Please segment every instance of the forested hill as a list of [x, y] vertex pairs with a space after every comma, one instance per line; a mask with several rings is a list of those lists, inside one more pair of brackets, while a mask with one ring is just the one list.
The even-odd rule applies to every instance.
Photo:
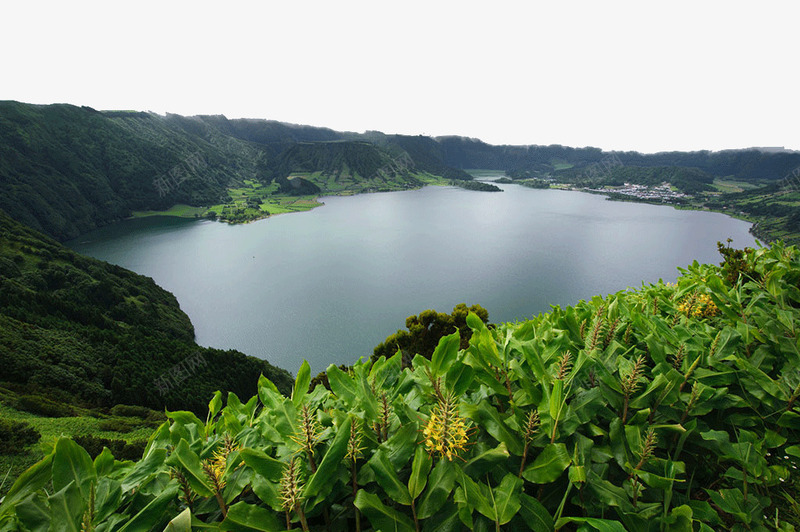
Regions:
[[12, 219], [0, 210], [0, 387], [11, 387], [20, 393], [37, 395], [54, 400], [79, 401], [91, 406], [108, 406], [120, 403], [141, 405], [159, 409], [163, 407], [202, 410], [207, 404], [208, 396], [218, 389], [228, 390], [244, 396], [255, 392], [255, 382], [262, 372], [286, 393], [293, 381], [286, 371], [271, 366], [268, 362], [237, 352], [203, 348], [195, 344], [193, 326], [173, 295], [159, 287], [151, 279], [116, 266], [80, 255]]
[[[498, 170], [513, 176], [544, 177], [572, 182], [612, 167], [625, 166], [624, 178], [652, 179], [655, 174], [697, 178], [700, 189], [715, 177], [730, 177], [760, 183], [782, 179], [800, 167], [800, 153], [753, 150], [674, 152], [648, 155], [632, 152], [605, 152], [597, 148], [575, 148], [560, 146], [495, 146], [469, 138], [390, 135], [379, 132], [355, 133], [255, 119], [228, 119], [223, 116], [184, 116], [122, 111], [102, 111], [62, 104], [43, 106], [8, 101], [0, 102], [0, 207], [14, 218], [61, 241], [127, 216], [137, 210], [164, 210], [178, 203], [206, 207], [231, 202], [230, 190], [255, 182], [270, 194], [297, 195], [403, 189], [422, 185], [432, 177], [467, 180], [472, 177], [463, 170], [476, 168]], [[693, 169], [689, 172], [674, 172], [675, 168]]]
[[[358, 135], [305, 126], [297, 126], [264, 120], [229, 120], [222, 116], [188, 117], [124, 111], [99, 112], [90, 108], [67, 105], [42, 106], [0, 101], [0, 206], [15, 219], [62, 241], [129, 215], [135, 210], [163, 210], [179, 203], [204, 207], [228, 201], [228, 190], [250, 180], [267, 185], [277, 183], [276, 193], [303, 194], [370, 189], [400, 189], [421, 184], [413, 175], [431, 168], [440, 173], [448, 169], [440, 161], [417, 166], [407, 152], [396, 145], [367, 143]], [[308, 182], [286, 179], [296, 172], [310, 175]]]

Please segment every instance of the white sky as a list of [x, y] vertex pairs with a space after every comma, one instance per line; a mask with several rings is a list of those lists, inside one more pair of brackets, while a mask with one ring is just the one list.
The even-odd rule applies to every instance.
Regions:
[[0, 99], [39, 103], [63, 102], [103, 109], [128, 109], [272, 119], [349, 131], [379, 130], [388, 133], [472, 136], [493, 144], [558, 144], [644, 151], [711, 149], [772, 146], [800, 149], [800, 110], [798, 88], [800, 2], [670, 1], [439, 1], [435, 0], [217, 1], [212, 3], [172, 1], [3, 1], [0, 10]]

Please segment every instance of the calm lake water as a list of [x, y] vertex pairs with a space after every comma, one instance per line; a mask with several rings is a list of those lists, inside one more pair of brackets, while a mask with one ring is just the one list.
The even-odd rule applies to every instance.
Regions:
[[263, 358], [294, 373], [304, 358], [310, 362], [314, 374], [331, 364], [352, 363], [405, 324], [405, 318], [429, 308], [449, 313], [457, 303], [482, 304], [493, 322], [515, 321], [584, 299], [659, 280], [675, 281], [678, 270], [695, 260], [719, 263], [716, 242], [731, 238], [736, 248], [755, 244], [748, 223], [715, 213], [676, 210], [671, 207], [606, 201], [605, 197], [577, 192], [529, 189], [515, 185], [502, 185], [503, 193], [485, 193], [447, 187], [428, 187], [414, 191], [320, 198], [326, 205], [308, 212], [279, 216], [244, 225], [160, 217], [131, 220], [95, 231], [67, 244], [75, 250], [151, 277], [161, 286], [174, 293], [195, 326], [198, 344], [220, 348], [231, 348]]

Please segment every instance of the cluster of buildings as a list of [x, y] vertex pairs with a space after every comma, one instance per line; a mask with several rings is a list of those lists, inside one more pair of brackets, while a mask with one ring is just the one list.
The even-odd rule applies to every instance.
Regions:
[[667, 182], [657, 186], [652, 186], [626, 183], [621, 187], [611, 187], [599, 189], [588, 189], [588, 191], [607, 194], [614, 193], [629, 196], [642, 200], [667, 202], [689, 197], [687, 194], [672, 190], [671, 186]]

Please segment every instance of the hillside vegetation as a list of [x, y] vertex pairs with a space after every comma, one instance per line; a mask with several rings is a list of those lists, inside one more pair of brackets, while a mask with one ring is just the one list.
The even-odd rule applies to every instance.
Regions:
[[429, 359], [418, 355], [405, 367], [399, 354], [356, 363], [350, 370], [328, 367], [328, 385], [309, 389], [311, 378], [306, 362], [298, 370], [291, 397], [284, 397], [265, 376], [258, 380], [258, 394], [245, 401], [233, 393], [209, 395], [208, 414], [200, 418], [186, 411], [167, 412], [167, 420], [151, 434], [141, 461], [117, 461], [109, 450], [94, 458], [68, 438], [58, 439], [42, 460], [17, 479], [0, 506], [0, 521], [6, 529], [46, 529], [55, 522], [70, 529], [125, 530], [171, 529], [252, 530], [572, 530], [590, 531], [795, 530], [800, 513], [796, 499], [800, 458], [800, 344], [800, 251], [780, 245], [743, 252], [721, 246], [723, 266], [691, 264], [674, 285], [659, 282], [554, 310], [523, 322], [489, 326], [473, 312], [465, 317], [471, 336], [465, 348], [457, 331], [442, 337]]
[[220, 388], [245, 395], [256, 391], [254, 381], [261, 372], [269, 376], [282, 389], [288, 392], [291, 379], [288, 374], [263, 360], [235, 352], [200, 347], [195, 343], [193, 326], [173, 295], [159, 287], [151, 279], [116, 266], [80, 255], [12, 219], [0, 210], [0, 384], [45, 405], [51, 402], [76, 402], [89, 406], [109, 406], [120, 403], [161, 408], [204, 409], [209, 394]]
[[[301, 196], [307, 209], [314, 195], [400, 190], [431, 184], [455, 184], [481, 190], [493, 190], [488, 186], [465, 183], [473, 179], [464, 169], [499, 170], [517, 179], [547, 179], [588, 187], [623, 183], [658, 184], [665, 181], [688, 194], [708, 192], [714, 179], [722, 178], [761, 186], [772, 184], [799, 171], [800, 153], [788, 152], [768, 153], [756, 149], [645, 154], [559, 146], [494, 146], [469, 138], [392, 135], [372, 131], [361, 134], [254, 119], [228, 119], [223, 116], [184, 116], [120, 111], [103, 111], [67, 105], [42, 106], [0, 101], [0, 206], [14, 218], [61, 241], [131, 215], [135, 211], [166, 211], [178, 204], [199, 208], [192, 213], [238, 222], [296, 209], [283, 208]], [[795, 229], [777, 233], [765, 225], [768, 238], [797, 236]], [[241, 192], [256, 183], [260, 188], [242, 201]], [[770, 197], [773, 193], [766, 189], [761, 192]]]

